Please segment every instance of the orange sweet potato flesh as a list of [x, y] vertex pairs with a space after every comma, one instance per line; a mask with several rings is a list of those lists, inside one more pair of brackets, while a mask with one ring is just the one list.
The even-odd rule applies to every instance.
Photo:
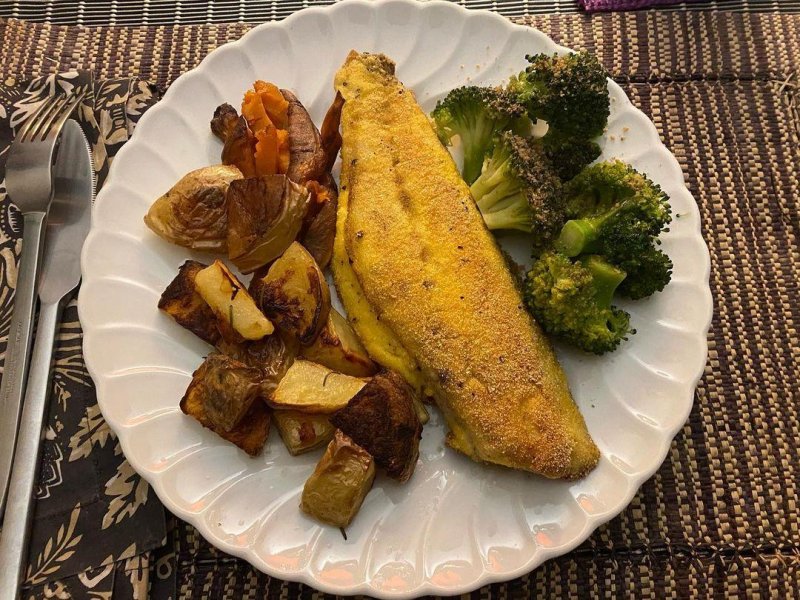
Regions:
[[288, 126], [288, 102], [284, 97], [278, 87], [273, 84], [259, 80], [254, 83], [254, 90], [260, 97], [265, 110], [273, 124], [279, 129], [286, 129]]
[[261, 130], [256, 131], [255, 160], [257, 175], [272, 175], [277, 174], [278, 160], [278, 139], [277, 135], [278, 131], [275, 127], [270, 124], [270, 126]]

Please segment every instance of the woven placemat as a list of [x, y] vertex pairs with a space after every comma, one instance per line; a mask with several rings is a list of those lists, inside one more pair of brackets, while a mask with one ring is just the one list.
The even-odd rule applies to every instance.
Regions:
[[[666, 143], [679, 160], [702, 215], [704, 235], [711, 251], [715, 316], [709, 336], [710, 355], [691, 416], [657, 475], [645, 484], [622, 515], [600, 529], [575, 552], [549, 562], [525, 578], [477, 591], [474, 598], [547, 597], [796, 597], [800, 588], [800, 525], [798, 497], [800, 482], [800, 417], [798, 411], [800, 368], [800, 294], [800, 254], [797, 246], [800, 188], [796, 72], [800, 55], [800, 16], [756, 14], [650, 13], [586, 17], [574, 15], [525, 19], [564, 45], [592, 50], [601, 58], [635, 103], [651, 116]], [[121, 30], [68, 28], [11, 21], [0, 22], [0, 71], [6, 79], [71, 68], [93, 68], [101, 78], [136, 75], [165, 86], [219, 44], [240, 37], [247, 25], [138, 28]], [[300, 585], [271, 580], [244, 563], [214, 550], [187, 524], [175, 523], [172, 547], [152, 562], [166, 571], [177, 569], [180, 597], [197, 598], [310, 597], [318, 594]]]

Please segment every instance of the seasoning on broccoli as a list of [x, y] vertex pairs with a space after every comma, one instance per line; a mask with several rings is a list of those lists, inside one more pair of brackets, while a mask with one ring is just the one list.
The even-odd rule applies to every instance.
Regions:
[[439, 102], [431, 115], [439, 138], [446, 145], [450, 145], [457, 134], [460, 138], [464, 154], [462, 176], [468, 184], [473, 183], [480, 173], [484, 158], [492, 147], [494, 138], [501, 132], [519, 125], [518, 121], [525, 118], [526, 109], [510, 94], [498, 88], [464, 86], [452, 90], [444, 99]]
[[627, 273], [627, 277], [617, 290], [621, 294], [634, 299], [643, 298], [663, 289], [671, 278], [672, 262], [657, 246], [657, 237], [666, 227], [671, 220], [668, 198], [659, 186], [627, 164], [617, 160], [590, 166], [567, 184], [565, 189], [567, 221], [561, 230], [555, 243], [556, 249], [570, 257], [586, 254], [600, 254]]
[[540, 248], [551, 242], [565, 221], [563, 209], [562, 186], [540, 146], [531, 140], [506, 132], [497, 139], [490, 155], [486, 158], [480, 175], [471, 186], [470, 190], [489, 229], [513, 229], [534, 233], [534, 244]]
[[525, 57], [530, 64], [525, 70], [510, 80], [507, 90], [526, 106], [530, 119], [546, 121], [548, 129], [542, 141], [550, 158], [563, 182], [569, 180], [600, 155], [600, 147], [592, 140], [602, 133], [607, 123], [610, 112], [610, 103], [607, 85], [607, 73], [596, 57], [586, 52], [578, 52], [562, 55], [537, 54]]
[[601, 155], [601, 147], [593, 140], [573, 138], [562, 138], [556, 135], [547, 135], [541, 140], [545, 154], [551, 162], [556, 173], [562, 181], [568, 181], [575, 177], [588, 165]]
[[527, 276], [525, 286], [525, 301], [532, 314], [547, 333], [557, 336], [588, 352], [600, 354], [614, 350], [633, 331], [630, 327], [630, 317], [628, 313], [611, 305], [612, 298], [616, 289], [625, 278], [625, 272], [597, 256], [587, 256], [574, 260], [557, 252], [547, 251], [536, 260]]

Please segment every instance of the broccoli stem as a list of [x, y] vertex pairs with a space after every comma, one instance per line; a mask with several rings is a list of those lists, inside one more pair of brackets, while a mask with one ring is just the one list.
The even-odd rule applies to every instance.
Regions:
[[521, 193], [518, 193], [513, 196], [507, 198], [505, 201], [495, 204], [494, 209], [490, 211], [483, 212], [482, 215], [487, 226], [490, 230], [507, 229], [513, 229], [525, 232], [530, 232], [532, 227], [532, 222], [531, 213], [525, 195]]
[[593, 281], [595, 289], [595, 297], [598, 304], [603, 307], [610, 307], [613, 296], [617, 288], [626, 277], [626, 273], [613, 265], [605, 261], [601, 256], [591, 255], [580, 260], [581, 264], [590, 271], [593, 277]]
[[599, 227], [605, 219], [601, 218], [590, 218], [573, 220], [569, 220], [563, 227], [556, 241], [556, 248], [569, 257], [574, 257], [586, 252], [597, 239], [599, 234]]

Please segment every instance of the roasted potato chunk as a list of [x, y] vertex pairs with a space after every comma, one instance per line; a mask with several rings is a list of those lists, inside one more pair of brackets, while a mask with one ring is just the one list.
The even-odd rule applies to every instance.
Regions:
[[216, 345], [219, 351], [249, 366], [260, 370], [262, 374], [262, 380], [261, 384], [265, 398], [272, 394], [280, 381], [295, 359], [299, 350], [299, 344], [292, 337], [276, 333], [255, 341], [245, 341], [237, 343], [233, 343], [223, 339]]
[[162, 294], [157, 307], [169, 315], [179, 324], [210, 344], [215, 346], [220, 340], [221, 336], [216, 324], [217, 320], [214, 313], [205, 301], [197, 292], [195, 281], [196, 274], [208, 266], [196, 261], [188, 260], [180, 267], [177, 275]]
[[203, 365], [194, 374], [192, 382], [180, 403], [181, 410], [186, 414], [196, 419], [200, 424], [214, 432], [224, 439], [234, 444], [252, 456], [258, 455], [262, 450], [267, 439], [270, 425], [270, 413], [266, 405], [260, 400], [253, 401], [246, 413], [240, 418], [238, 424], [228, 431], [216, 425], [208, 415], [206, 402], [204, 394], [199, 393], [199, 385], [194, 384], [198, 378], [202, 378]]
[[304, 487], [301, 499], [301, 509], [310, 516], [320, 521], [339, 527], [347, 527], [360, 508], [374, 481], [375, 469], [373, 457], [340, 431], [336, 431], [334, 437]]
[[301, 344], [311, 344], [326, 322], [330, 311], [330, 292], [324, 275], [310, 254], [299, 243], [295, 242], [271, 265], [264, 277], [254, 277], [250, 285], [250, 292], [260, 309], [281, 329], [295, 336]]
[[301, 356], [309, 360], [327, 367], [335, 371], [356, 377], [367, 377], [376, 373], [378, 369], [377, 365], [370, 359], [366, 350], [355, 332], [344, 317], [337, 311], [331, 307], [326, 323], [313, 343], [301, 349]]
[[227, 251], [227, 215], [225, 198], [230, 183], [243, 177], [242, 172], [235, 166], [215, 165], [192, 171], [184, 176], [168, 191], [153, 203], [144, 219], [147, 226], [155, 233], [169, 242], [195, 250], [222, 252]]
[[250, 340], [258, 340], [274, 331], [273, 325], [258, 308], [244, 286], [221, 261], [217, 260], [211, 265], [195, 274], [195, 282], [198, 293], [209, 306], [217, 317], [218, 327], [223, 337], [231, 341]]
[[290, 410], [278, 410], [273, 413], [273, 418], [282, 439], [291, 455], [298, 455], [309, 451], [328, 443], [332, 439], [335, 429], [330, 423], [327, 417], [323, 415], [312, 415]]
[[227, 196], [228, 248], [229, 259], [244, 273], [249, 273], [279, 257], [296, 238], [302, 229], [309, 202], [309, 194], [305, 187], [299, 186], [283, 175], [267, 175], [239, 180], [229, 188]]
[[391, 370], [374, 376], [348, 404], [345, 408], [330, 417], [331, 423], [346, 434], [373, 456], [377, 465], [385, 469], [388, 476], [402, 482], [407, 481], [413, 473], [419, 454], [419, 442], [421, 438], [422, 426], [414, 407], [413, 398], [414, 392], [400, 375]]
[[262, 372], [258, 369], [250, 367], [224, 354], [212, 353], [207, 357], [199, 368], [194, 372], [192, 381], [184, 396], [190, 396], [201, 403], [208, 419], [214, 428], [229, 432], [239, 424], [254, 402], [263, 393], [261, 386]]
[[330, 414], [342, 409], [365, 385], [365, 381], [360, 379], [332, 371], [324, 366], [304, 360], [296, 360], [288, 370], [268, 400], [269, 404], [275, 409], [294, 410], [312, 414]]

